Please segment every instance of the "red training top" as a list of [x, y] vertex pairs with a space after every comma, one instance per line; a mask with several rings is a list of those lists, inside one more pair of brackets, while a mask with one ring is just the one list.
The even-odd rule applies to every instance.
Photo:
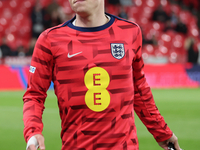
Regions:
[[24, 136], [26, 141], [35, 134], [41, 134], [43, 129], [42, 116], [46, 94], [52, 80], [53, 81], [56, 96], [57, 96], [62, 124], [61, 139], [62, 137], [62, 150], [138, 150], [138, 143], [134, 118], [134, 110], [151, 133], [158, 142], [166, 140], [172, 136], [172, 132], [169, 128], [160, 114], [156, 106], [149, 86], [146, 81], [143, 70], [144, 65], [141, 54], [142, 38], [141, 31], [137, 24], [127, 21], [111, 15], [107, 14], [110, 18], [109, 22], [103, 26], [90, 28], [75, 27], [72, 22], [75, 18], [61, 25], [47, 30], [42, 33], [37, 41], [32, 58], [27, 90], [23, 98], [24, 102], [23, 114], [24, 126]]

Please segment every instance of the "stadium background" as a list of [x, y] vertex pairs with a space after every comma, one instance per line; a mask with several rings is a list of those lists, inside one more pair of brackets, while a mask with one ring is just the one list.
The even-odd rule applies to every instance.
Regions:
[[[200, 110], [199, 108], [200, 104], [200, 58], [200, 54], [199, 13], [200, 3], [198, 0], [185, 0], [181, 1], [177, 0], [133, 0], [131, 6], [124, 3], [118, 4], [112, 0], [113, 4], [106, 1], [106, 12], [124, 17], [139, 24], [143, 32], [143, 37], [145, 40], [143, 46], [143, 57], [145, 64], [145, 72], [147, 80], [152, 88], [156, 103], [160, 109], [161, 113], [164, 117], [169, 125], [179, 138], [180, 144], [185, 150], [197, 150], [200, 146], [200, 132], [199, 128], [200, 122], [199, 116]], [[22, 133], [23, 129], [22, 114], [22, 97], [26, 88], [30, 62], [31, 58], [30, 47], [33, 40], [32, 31], [32, 23], [31, 16], [32, 10], [36, 3], [36, 0], [0, 0], [0, 45], [2, 45], [5, 37], [8, 46], [12, 49], [12, 53], [5, 57], [0, 49], [0, 149], [4, 150], [11, 149], [15, 149], [20, 150], [25, 148], [25, 144]], [[51, 150], [56, 149], [60, 149], [61, 143], [59, 136], [60, 128], [60, 124], [56, 99], [53, 93], [53, 85], [51, 85], [48, 95], [43, 119], [45, 125], [44, 134], [46, 138], [46, 147]], [[167, 23], [152, 19], [153, 12], [157, 9], [160, 4], [167, 14], [175, 13], [178, 18], [187, 26], [187, 34], [171, 30], [164, 30]], [[136, 123], [138, 130], [138, 134], [141, 150], [153, 149], [156, 150], [160, 149], [149, 133], [137, 118]], [[56, 0], [59, 7], [59, 13], [65, 14], [61, 20], [70, 19], [74, 15], [69, 6], [68, 0]], [[188, 60], [188, 52], [187, 45], [191, 38], [194, 40], [193, 47], [197, 59], [193, 62]], [[39, 1], [43, 8], [47, 8], [51, 4], [51, 0], [41, 0]], [[19, 47], [24, 49], [19, 51]]]

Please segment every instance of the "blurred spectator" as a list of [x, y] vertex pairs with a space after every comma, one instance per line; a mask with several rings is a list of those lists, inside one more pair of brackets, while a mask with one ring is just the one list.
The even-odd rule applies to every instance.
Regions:
[[108, 0], [108, 3], [114, 5], [119, 5], [120, 4], [120, 0]]
[[178, 20], [177, 24], [176, 24], [174, 29], [175, 31], [180, 33], [187, 34], [188, 30], [187, 25], [182, 22], [180, 18], [178, 18]]
[[158, 9], [154, 9], [156, 10], [154, 11], [152, 16], [152, 20], [155, 21], [163, 22], [164, 23], [170, 19], [170, 15], [169, 17], [168, 15], [164, 10], [162, 6], [163, 5], [160, 5], [156, 8]]
[[125, 10], [124, 6], [120, 6], [120, 11], [118, 15], [120, 17], [128, 20], [128, 15]]
[[47, 22], [48, 22], [49, 18], [44, 18], [46, 17], [46, 13], [44, 8], [41, 5], [39, 0], [37, 0], [35, 5], [31, 13], [32, 29], [32, 37], [38, 38], [38, 37], [41, 33], [42, 32], [45, 30]]
[[7, 41], [6, 37], [3, 37], [2, 40], [2, 44], [0, 46], [0, 58], [3, 57], [10, 56], [12, 53], [12, 49], [7, 45]]
[[22, 45], [21, 45], [17, 48], [18, 56], [23, 57], [25, 56], [26, 52], [26, 50], [24, 46]]
[[52, 27], [58, 25], [62, 23], [61, 18], [60, 18], [58, 10], [54, 10], [51, 15], [50, 18], [50, 25], [49, 23], [50, 27]]
[[170, 15], [170, 21], [172, 26], [175, 26], [178, 22], [178, 16], [177, 15], [173, 10]]
[[187, 49], [188, 62], [196, 64], [198, 60], [198, 52], [199, 54], [198, 49], [196, 42], [196, 41], [193, 37], [189, 37], [185, 40], [185, 44], [184, 44], [186, 51]]
[[72, 19], [74, 17], [74, 13], [73, 12], [69, 12], [69, 9], [66, 13], [66, 11], [64, 7], [59, 7], [57, 11], [58, 13], [59, 18], [61, 22], [61, 23], [66, 22], [68, 20]]
[[164, 27], [163, 31], [166, 32], [169, 30], [174, 30], [172, 23], [169, 19], [164, 25]]
[[48, 24], [48, 28], [58, 25], [67, 20], [64, 19], [67, 18], [63, 15], [64, 13], [62, 10], [62, 9], [58, 3], [57, 4], [57, 0], [52, 0], [52, 2], [47, 6], [46, 11], [50, 19], [49, 20]]
[[200, 0], [183, 0], [183, 2], [190, 10], [191, 11], [195, 10], [194, 9], [198, 10], [199, 8], [199, 4], [200, 6], [199, 1]]
[[60, 7], [58, 3], [57, 4], [57, 0], [51, 0], [51, 3], [46, 7], [46, 11], [50, 16], [55, 10], [56, 12], [59, 8]]
[[198, 49], [198, 58], [197, 62], [200, 66], [200, 43], [197, 45]]
[[149, 38], [147, 38], [143, 33], [142, 35], [143, 39], [142, 43], [144, 44], [142, 45], [151, 44], [155, 46], [158, 45], [158, 41], [155, 34], [151, 34]]
[[32, 56], [33, 52], [36, 42], [37, 38], [32, 38], [30, 41], [28, 51], [26, 54], [26, 56]]
[[182, 5], [183, 4], [183, 0], [170, 0], [171, 2], [175, 2], [179, 5]]
[[24, 46], [22, 45], [21, 45], [17, 47], [16, 51], [14, 51], [12, 52], [12, 56], [17, 56], [24, 57], [26, 52], [26, 50]]
[[133, 1], [131, 0], [119, 0], [119, 1], [122, 6], [131, 7], [133, 5]]

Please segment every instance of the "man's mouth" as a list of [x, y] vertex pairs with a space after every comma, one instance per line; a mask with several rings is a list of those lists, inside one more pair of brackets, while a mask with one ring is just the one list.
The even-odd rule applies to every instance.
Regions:
[[75, 0], [74, 3], [74, 4], [85, 1], [86, 0]]

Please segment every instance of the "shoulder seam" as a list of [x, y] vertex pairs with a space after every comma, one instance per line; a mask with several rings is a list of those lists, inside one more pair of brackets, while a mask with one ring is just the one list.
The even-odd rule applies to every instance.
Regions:
[[47, 33], [47, 34], [51, 32], [53, 30], [63, 27], [67, 26], [67, 24], [72, 20], [69, 20], [65, 22], [60, 25], [54, 27], [50, 29]]
[[110, 14], [108, 14], [119, 20], [127, 22], [135, 25], [139, 27], [139, 25], [137, 23], [124, 19], [114, 15]]
[[63, 25], [61, 23], [61, 25], [53, 27], [54, 28], [49, 29], [49, 32], [48, 30], [47, 34], [51, 32], [51, 31], [62, 27]]

